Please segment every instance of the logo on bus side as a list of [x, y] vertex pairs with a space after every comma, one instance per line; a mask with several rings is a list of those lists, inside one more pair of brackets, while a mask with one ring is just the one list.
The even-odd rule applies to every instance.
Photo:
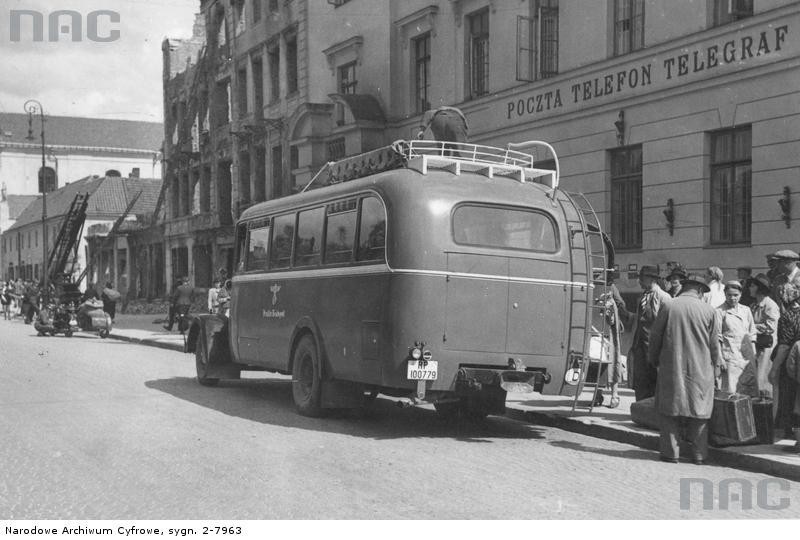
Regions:
[[277, 294], [281, 289], [281, 285], [277, 284], [273, 284], [270, 288], [270, 290], [273, 294], [272, 299], [272, 304], [273, 306], [277, 304], [278, 298], [277, 299]]
[[[262, 309], [262, 317], [270, 319], [281, 319], [285, 318], [285, 310], [267, 309]], [[281, 285], [275, 283], [269, 288], [272, 293], [272, 297], [271, 302], [273, 307], [277, 304], [278, 300], [277, 294], [281, 289]]]

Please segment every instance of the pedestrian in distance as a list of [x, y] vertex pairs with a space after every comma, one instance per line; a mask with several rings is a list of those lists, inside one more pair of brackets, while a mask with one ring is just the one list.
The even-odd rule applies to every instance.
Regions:
[[7, 281], [3, 286], [2, 291], [0, 291], [0, 303], [4, 316], [4, 320], [10, 320], [11, 316], [12, 290], [9, 283]]
[[635, 400], [639, 401], [651, 397], [655, 394], [657, 375], [657, 369], [649, 363], [648, 356], [651, 327], [663, 306], [671, 300], [669, 294], [662, 290], [658, 284], [659, 274], [657, 267], [649, 265], [643, 265], [639, 273], [639, 284], [643, 292], [637, 304], [637, 309], [635, 317], [636, 326], [631, 347], [627, 357], [627, 362], [629, 370], [629, 378], [635, 391]]
[[690, 274], [683, 282], [681, 294], [672, 301], [663, 305], [651, 329], [649, 357], [651, 363], [658, 368], [657, 388], [655, 400], [656, 409], [662, 416], [660, 440], [660, 460], [677, 464], [680, 454], [679, 441], [683, 439], [690, 444], [692, 460], [695, 464], [701, 464], [707, 459], [708, 445], [708, 430], [707, 425], [713, 409], [715, 379], [722, 368], [718, 334], [720, 312], [703, 301], [703, 294], [710, 290], [703, 276]]
[[721, 376], [720, 387], [722, 391], [730, 393], [743, 393], [758, 396], [757, 384], [754, 378], [748, 382], [750, 386], [740, 392], [739, 384], [741, 376], [750, 362], [755, 361], [755, 351], [756, 331], [751, 310], [739, 303], [742, 288], [740, 282], [734, 279], [725, 284], [724, 289], [726, 300], [718, 309], [720, 317], [720, 338], [722, 359], [725, 365], [725, 369]]
[[772, 397], [773, 389], [768, 377], [771, 366], [771, 355], [774, 349], [777, 334], [778, 322], [780, 315], [779, 307], [769, 295], [771, 291], [770, 281], [764, 273], [760, 273], [750, 280], [749, 290], [754, 300], [750, 307], [757, 332], [756, 339], [756, 353], [755, 366], [757, 383], [759, 392], [765, 392], [766, 397]]
[[194, 298], [194, 289], [189, 283], [188, 277], [183, 277], [179, 282], [172, 294], [168, 318], [168, 323], [163, 327], [171, 332], [176, 318], [180, 318], [179, 329], [181, 332], [185, 331], [186, 317], [187, 316]]
[[800, 289], [800, 268], [798, 268], [798, 261], [800, 257], [797, 253], [791, 250], [779, 250], [771, 256], [774, 266], [775, 277], [773, 280], [773, 292], [774, 298], [782, 312], [789, 303], [793, 302], [795, 291]]
[[103, 303], [103, 311], [107, 313], [111, 319], [112, 323], [114, 322], [117, 302], [121, 297], [121, 293], [114, 289], [111, 282], [107, 281], [104, 287], [101, 295], [101, 299]]
[[713, 307], [716, 308], [722, 305], [725, 301], [724, 286], [722, 282], [724, 278], [724, 274], [720, 268], [716, 266], [711, 266], [707, 268], [706, 273], [707, 284], [709, 291], [704, 296], [704, 301]]
[[219, 292], [221, 287], [221, 283], [219, 281], [215, 281], [209, 289], [208, 294], [207, 302], [208, 312], [211, 314], [216, 314], [218, 310], [219, 304]]

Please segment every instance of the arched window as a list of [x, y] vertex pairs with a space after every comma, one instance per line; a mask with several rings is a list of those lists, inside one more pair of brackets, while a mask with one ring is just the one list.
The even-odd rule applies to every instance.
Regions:
[[57, 190], [57, 178], [56, 171], [51, 167], [47, 166], [43, 168], [39, 167], [38, 178], [39, 182], [38, 187], [39, 192], [51, 192]]

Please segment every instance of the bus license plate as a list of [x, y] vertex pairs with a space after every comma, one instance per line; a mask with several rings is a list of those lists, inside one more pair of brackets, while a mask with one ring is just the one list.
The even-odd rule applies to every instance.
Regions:
[[407, 379], [412, 380], [437, 380], [438, 376], [438, 361], [423, 361], [412, 360], [408, 361], [407, 374]]

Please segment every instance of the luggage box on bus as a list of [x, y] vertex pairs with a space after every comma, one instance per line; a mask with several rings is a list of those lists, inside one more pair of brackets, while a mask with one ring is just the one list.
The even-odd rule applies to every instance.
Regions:
[[714, 404], [710, 424], [710, 442], [716, 446], [725, 446], [752, 443], [756, 437], [756, 431], [751, 398], [746, 395], [725, 393], [727, 392], [716, 391], [714, 397]]

